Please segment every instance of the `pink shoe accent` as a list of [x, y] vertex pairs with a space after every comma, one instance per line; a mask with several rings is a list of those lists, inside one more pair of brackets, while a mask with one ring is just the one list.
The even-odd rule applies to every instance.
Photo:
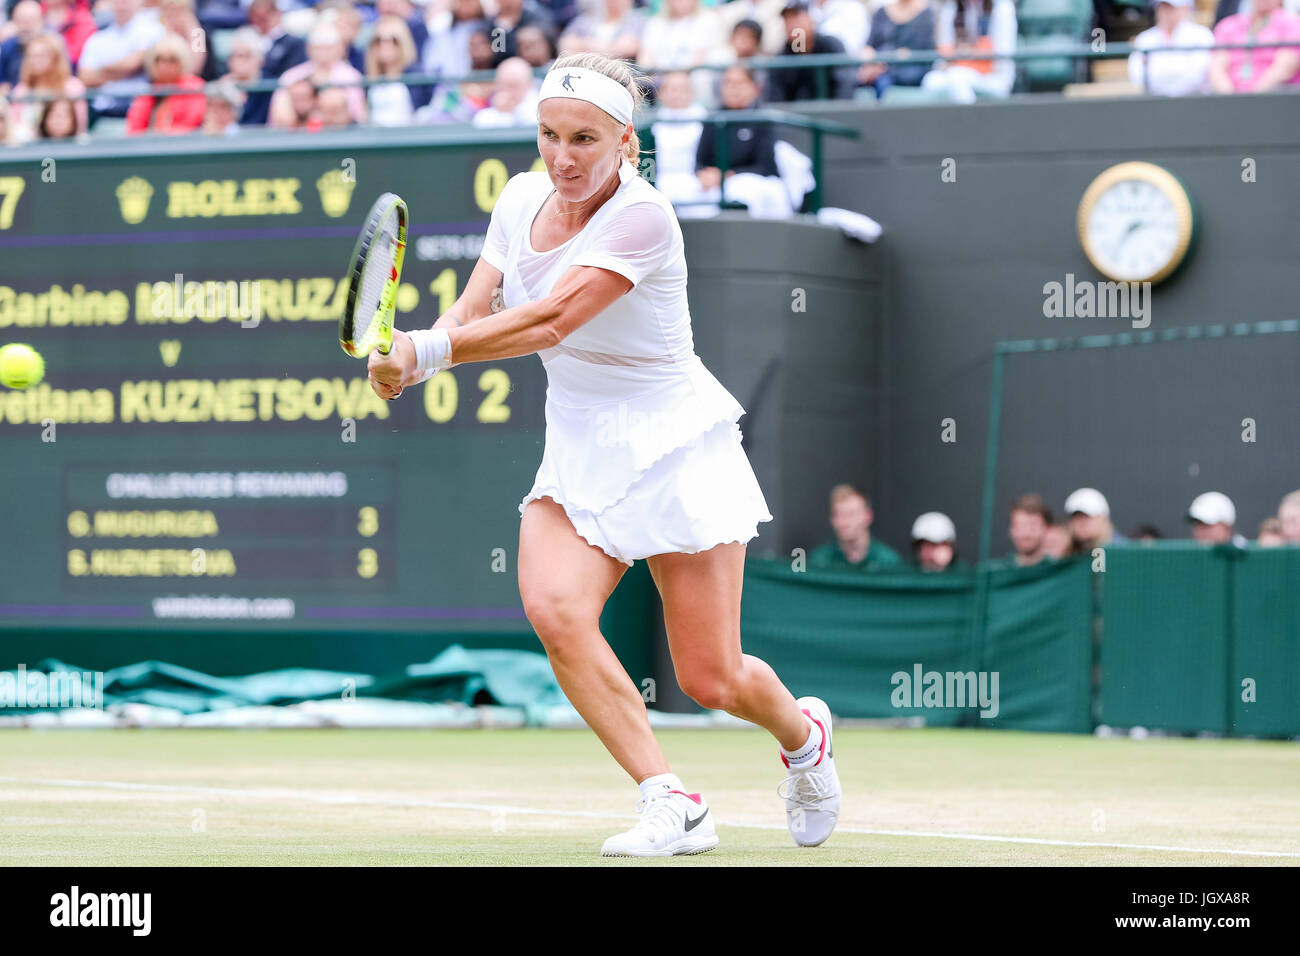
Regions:
[[702, 805], [702, 795], [699, 793], [689, 794], [679, 790], [670, 790], [669, 793], [677, 793], [687, 797], [695, 802], [699, 805]]
[[[824, 758], [827, 746], [828, 736], [824, 724], [819, 720], [807, 709], [801, 709], [801, 712], [807, 716], [822, 730], [822, 740], [820, 746], [818, 759], [813, 766], [819, 765]], [[785, 756], [782, 748], [778, 748], [778, 752], [785, 767], [789, 769], [790, 765], [788, 760]]]

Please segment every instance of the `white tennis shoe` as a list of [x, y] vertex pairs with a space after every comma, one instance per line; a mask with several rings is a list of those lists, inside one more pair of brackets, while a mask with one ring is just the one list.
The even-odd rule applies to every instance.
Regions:
[[789, 831], [796, 844], [802, 846], [817, 846], [824, 842], [835, 828], [841, 807], [842, 789], [834, 763], [831, 713], [826, 704], [817, 697], [802, 697], [797, 700], [798, 707], [822, 728], [823, 736], [821, 755], [815, 764], [803, 769], [791, 768], [783, 753], [782, 760], [787, 766], [787, 776], [778, 787], [778, 793], [785, 801]]
[[636, 805], [641, 820], [629, 830], [606, 840], [601, 851], [602, 856], [654, 857], [696, 854], [713, 849], [719, 842], [709, 807], [700, 794], [687, 794], [678, 789], [641, 798]]

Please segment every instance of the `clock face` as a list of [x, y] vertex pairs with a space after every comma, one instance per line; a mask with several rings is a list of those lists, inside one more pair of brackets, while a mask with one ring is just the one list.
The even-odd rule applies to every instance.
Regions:
[[1106, 276], [1116, 281], [1157, 281], [1171, 273], [1185, 256], [1190, 241], [1192, 221], [1190, 202], [1178, 181], [1161, 168], [1145, 163], [1129, 163], [1107, 170], [1089, 187], [1080, 205], [1078, 226], [1084, 250], [1093, 265]]

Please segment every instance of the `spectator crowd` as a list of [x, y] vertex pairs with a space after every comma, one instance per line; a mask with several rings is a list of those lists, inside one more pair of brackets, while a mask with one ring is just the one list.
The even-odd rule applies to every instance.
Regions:
[[[76, 137], [103, 117], [116, 118], [129, 134], [204, 132], [226, 136], [251, 127], [312, 130], [366, 123], [382, 126], [447, 123], [499, 126], [533, 123], [538, 74], [560, 54], [594, 51], [629, 60], [654, 76], [650, 99], [687, 127], [681, 141], [691, 142], [690, 119], [705, 109], [739, 110], [806, 99], [884, 96], [893, 87], [914, 87], [957, 102], [1009, 95], [1017, 77], [1014, 60], [975, 58], [1016, 52], [1018, 25], [1014, 0], [372, 0], [0, 0], [0, 144]], [[1188, 18], [1193, 0], [1158, 0], [1153, 9], [1155, 24], [1134, 41], [1139, 50], [1224, 43], [1296, 41], [1296, 46], [1134, 53], [1130, 65], [1135, 80], [1157, 93], [1253, 92], [1300, 84], [1300, 19], [1294, 11], [1300, 0], [1221, 0], [1213, 32]], [[728, 170], [737, 195], [752, 206], [785, 202], [775, 187], [777, 144], [756, 125], [729, 130], [738, 165]], [[900, 62], [757, 69], [753, 58], [815, 55], [844, 54], [863, 62], [888, 53]], [[689, 190], [705, 197], [723, 186], [717, 165], [700, 161]], [[710, 135], [695, 138], [700, 152], [717, 148]], [[467, 75], [494, 70], [491, 82]]]
[[[909, 567], [930, 573], [959, 569], [956, 526], [946, 514], [932, 511], [919, 515], [912, 524], [906, 559], [873, 534], [874, 514], [869, 495], [848, 484], [839, 484], [830, 491], [830, 522], [835, 538], [807, 554], [808, 568], [878, 571]], [[1086, 487], [1073, 491], [1064, 501], [1059, 520], [1043, 496], [1032, 492], [1017, 497], [1010, 505], [1007, 535], [1012, 549], [998, 562], [1005, 566], [1026, 567], [1079, 555], [1092, 555], [1095, 549], [1118, 545], [1139, 545], [1164, 537], [1153, 524], [1137, 525], [1127, 537], [1113, 527], [1108, 499], [1097, 489]], [[1245, 547], [1252, 543], [1236, 529], [1236, 507], [1224, 493], [1209, 491], [1195, 497], [1185, 515], [1189, 539], [1208, 545]], [[1276, 513], [1262, 522], [1253, 543], [1259, 547], [1300, 546], [1300, 489], [1283, 496]]]

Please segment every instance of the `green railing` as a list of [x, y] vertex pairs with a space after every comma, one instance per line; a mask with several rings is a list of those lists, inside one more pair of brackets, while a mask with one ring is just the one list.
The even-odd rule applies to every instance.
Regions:
[[[824, 68], [854, 68], [869, 64], [900, 65], [957, 58], [963, 61], [1012, 61], [1017, 63], [1064, 58], [1087, 61], [1126, 58], [1133, 53], [1140, 53], [1146, 61], [1155, 53], [1183, 53], [1207, 51], [1300, 48], [1300, 41], [1279, 41], [1180, 46], [1163, 46], [1140, 49], [1129, 43], [1106, 43], [1100, 50], [1085, 42], [1070, 42], [1007, 53], [969, 51], [955, 55], [934, 50], [923, 50], [878, 54], [867, 58], [846, 54], [808, 54], [755, 57], [745, 60], [743, 64], [754, 71], [776, 71]], [[491, 83], [495, 77], [495, 70], [478, 70], [459, 76], [447, 76], [412, 73], [386, 77], [362, 78], [351, 82], [318, 84], [317, 89], [340, 87], [368, 87], [396, 83], [415, 87], [434, 86], [465, 82]], [[215, 81], [205, 84], [204, 93], [225, 85], [246, 92], [272, 92], [282, 87], [278, 80], [258, 80], [246, 82]], [[9, 97], [12, 102], [43, 102], [54, 99], [92, 100], [104, 94], [96, 90], [89, 90], [82, 94], [71, 96], [33, 92], [20, 97]], [[160, 85], [150, 87], [147, 94], [162, 96], [199, 93], [196, 89]], [[694, 65], [688, 71], [724, 72], [736, 63]], [[817, 74], [819, 100], [829, 97], [828, 72], [823, 70]], [[680, 70], [642, 70], [644, 76], [651, 77]], [[547, 67], [538, 67], [533, 72], [539, 78], [547, 72]]]

